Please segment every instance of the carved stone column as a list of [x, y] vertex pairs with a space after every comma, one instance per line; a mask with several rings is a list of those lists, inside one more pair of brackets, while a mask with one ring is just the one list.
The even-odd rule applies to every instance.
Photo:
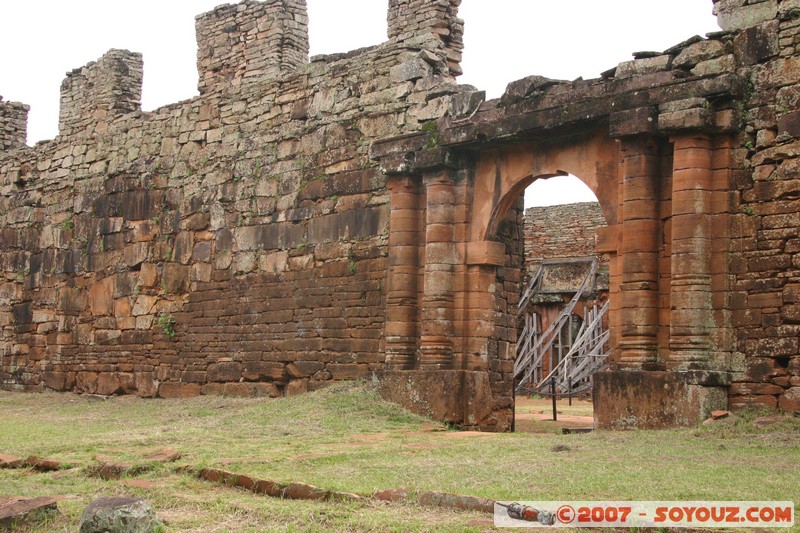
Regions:
[[712, 217], [712, 144], [709, 135], [699, 132], [682, 132], [671, 136], [674, 148], [672, 207], [672, 260], [670, 332], [670, 354], [667, 367], [674, 370], [702, 369], [706, 367], [710, 355], [713, 324], [712, 289], [711, 279], [712, 239], [711, 223]]
[[647, 135], [625, 137], [622, 142], [624, 182], [623, 187], [622, 234], [620, 255], [622, 261], [620, 289], [621, 293], [620, 368], [651, 368], [657, 363], [658, 343], [657, 335], [658, 331], [659, 261], [658, 239], [660, 200], [659, 196], [660, 152], [657, 139]]
[[419, 329], [418, 322], [419, 275], [420, 261], [419, 252], [421, 239], [420, 224], [421, 212], [419, 184], [417, 178], [402, 176], [392, 176], [387, 185], [390, 191], [389, 256], [389, 266], [387, 288], [386, 327], [386, 368], [390, 370], [413, 369], [415, 362]]
[[455, 266], [459, 262], [455, 240], [455, 193], [453, 180], [446, 169], [425, 176], [424, 181], [426, 189], [426, 215], [424, 288], [422, 302], [422, 332], [419, 359], [419, 368], [430, 370], [452, 368], [453, 358]]

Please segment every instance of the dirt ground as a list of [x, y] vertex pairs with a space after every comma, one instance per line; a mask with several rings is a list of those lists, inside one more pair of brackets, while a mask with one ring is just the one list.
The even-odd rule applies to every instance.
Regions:
[[557, 421], [553, 421], [552, 398], [531, 398], [519, 395], [516, 399], [516, 415], [515, 430], [521, 432], [546, 433], [561, 433], [562, 428], [593, 428], [593, 405], [591, 401], [581, 398], [573, 398], [571, 407], [567, 398], [557, 400]]

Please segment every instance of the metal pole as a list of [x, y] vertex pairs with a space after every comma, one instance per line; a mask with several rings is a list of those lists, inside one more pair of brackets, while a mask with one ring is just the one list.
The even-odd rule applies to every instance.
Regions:
[[553, 417], [553, 421], [557, 421], [557, 411], [556, 388], [556, 382], [553, 376], [550, 381], [550, 385], [552, 400]]

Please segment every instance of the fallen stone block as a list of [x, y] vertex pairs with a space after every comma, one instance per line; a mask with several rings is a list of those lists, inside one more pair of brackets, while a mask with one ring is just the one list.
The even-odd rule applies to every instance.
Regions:
[[218, 469], [208, 468], [204, 468], [197, 474], [200, 478], [210, 482], [227, 484], [231, 485], [235, 485], [238, 476], [234, 473]]
[[162, 463], [168, 463], [177, 461], [181, 458], [181, 454], [173, 449], [171, 448], [164, 448], [164, 449], [156, 451], [144, 456], [144, 460]]
[[151, 467], [147, 465], [135, 465], [131, 463], [121, 463], [106, 462], [92, 466], [87, 469], [90, 476], [99, 477], [106, 480], [114, 480], [119, 479], [125, 476], [135, 476], [151, 470]]
[[23, 459], [12, 455], [0, 454], [0, 468], [18, 468], [22, 467], [24, 463]]
[[283, 497], [288, 499], [311, 500], [326, 500], [328, 497], [328, 492], [316, 486], [302, 483], [291, 483], [284, 488]]
[[25, 462], [26, 465], [38, 471], [57, 471], [68, 465], [62, 465], [59, 461], [51, 460], [32, 455], [27, 458]]
[[57, 499], [50, 497], [40, 497], [38, 498], [16, 498], [0, 499], [0, 528], [5, 528], [26, 520], [31, 520], [40, 518], [44, 514], [48, 514], [57, 512]]
[[377, 500], [390, 502], [405, 501], [408, 499], [408, 493], [407, 489], [403, 488], [398, 488], [394, 489], [389, 489], [381, 491], [375, 492], [373, 496]]
[[364, 496], [354, 493], [331, 491], [329, 491], [327, 500], [337, 502], [346, 502], [361, 501], [365, 500]]
[[495, 501], [489, 499], [431, 491], [420, 494], [419, 503], [424, 506], [456, 509], [468, 511], [475, 511], [493, 513]]
[[273, 497], [281, 497], [287, 487], [285, 485], [268, 480], [258, 480], [253, 490], [254, 493], [267, 495]]
[[82, 515], [79, 528], [80, 533], [103, 533], [109, 531], [121, 533], [150, 533], [155, 530], [161, 525], [154, 510], [145, 500], [139, 498], [105, 497], [94, 501], [87, 506]]

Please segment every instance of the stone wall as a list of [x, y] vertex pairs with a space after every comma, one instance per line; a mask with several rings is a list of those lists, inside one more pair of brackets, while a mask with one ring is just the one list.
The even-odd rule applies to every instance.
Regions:
[[372, 140], [418, 130], [423, 122], [443, 115], [451, 95], [460, 92], [453, 79], [458, 55], [440, 29], [457, 27], [456, 5], [418, 15], [424, 5], [406, 6], [393, 14], [393, 38], [382, 45], [350, 53], [308, 59], [305, 2], [273, 0], [222, 6], [198, 18], [200, 97], [145, 113], [140, 111], [141, 56], [114, 49], [101, 59], [69, 74], [63, 85], [60, 136], [31, 148], [21, 146], [19, 115], [2, 114], [3, 149], [0, 153], [0, 273], [0, 387], [29, 390], [53, 389], [105, 394], [126, 393], [167, 397], [208, 393], [282, 395], [318, 388], [334, 380], [363, 377], [382, 366], [389, 205], [385, 179], [367, 155]]
[[19, 148], [25, 145], [27, 132], [27, 115], [29, 110], [29, 106], [16, 102], [3, 101], [3, 97], [0, 95], [0, 152], [6, 151]]
[[543, 259], [589, 257], [597, 255], [595, 239], [597, 229], [607, 225], [599, 203], [592, 202], [526, 208], [524, 215], [524, 240], [526, 269], [531, 274]]
[[[715, 0], [722, 32], [689, 39], [663, 52], [641, 52], [594, 80], [557, 81], [534, 75], [511, 83], [501, 99], [485, 102], [483, 92], [457, 84], [463, 27], [457, 16], [458, 0], [389, 0], [389, 41], [369, 49], [306, 60], [305, 10], [302, 0], [268, 0], [218, 8], [198, 19], [200, 97], [145, 113], [139, 111], [140, 57], [118, 50], [69, 75], [62, 89], [61, 132], [55, 140], [24, 148], [24, 106], [0, 103], [0, 273], [0, 387], [29, 390], [53, 389], [169, 397], [207, 393], [266, 395], [292, 394], [384, 370], [385, 394], [413, 408], [466, 427], [503, 430], [511, 428], [517, 304], [523, 267], [520, 192], [537, 177], [578, 175], [596, 194], [608, 226], [597, 230], [597, 252], [609, 255], [613, 368], [596, 387], [604, 428], [639, 417], [643, 427], [695, 424], [716, 407], [764, 406], [800, 412], [800, 265], [798, 261], [800, 129], [800, 7], [797, 0]], [[657, 411], [660, 405], [677, 405], [670, 420]], [[646, 404], [637, 401], [645, 391], [663, 391]]]
[[198, 47], [197, 59], [200, 76], [198, 87], [200, 94], [222, 90], [234, 90], [247, 81], [263, 83], [270, 80], [276, 80], [301, 68], [308, 60], [309, 43], [308, 38], [308, 21], [305, 0], [293, 0], [263, 3], [252, 0], [247, 0], [239, 4], [226, 4], [196, 18], [196, 28]]
[[735, 164], [740, 170], [734, 176], [731, 206], [738, 214], [733, 227], [731, 297], [732, 318], [741, 359], [736, 362], [737, 373], [730, 391], [731, 406], [779, 407], [789, 411], [800, 411], [800, 253], [798, 230], [800, 223], [800, 53], [800, 3], [794, 0], [750, 2], [739, 0], [720, 0], [714, 4], [723, 29], [738, 32], [724, 39], [721, 46], [746, 83], [742, 112], [745, 125], [740, 148], [735, 151]]
[[107, 131], [110, 123], [124, 115], [141, 109], [141, 102], [143, 71], [142, 55], [124, 50], [111, 50], [98, 60], [69, 73], [61, 86], [59, 122], [59, 135], [66, 137], [73, 135], [89, 136], [93, 134], [102, 134]]

